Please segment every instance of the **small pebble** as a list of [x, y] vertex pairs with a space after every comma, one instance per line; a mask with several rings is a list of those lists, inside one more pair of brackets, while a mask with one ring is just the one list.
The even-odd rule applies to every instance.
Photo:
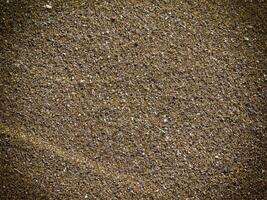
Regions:
[[44, 8], [51, 9], [52, 9], [52, 5], [46, 4], [44, 7]]

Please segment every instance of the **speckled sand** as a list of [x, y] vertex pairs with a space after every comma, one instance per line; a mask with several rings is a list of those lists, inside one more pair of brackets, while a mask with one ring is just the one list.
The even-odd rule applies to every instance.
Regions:
[[136, 1], [104, 1], [60, 0], [56, 1], [22, 0], [0, 0], [0, 200], [36, 200], [40, 199], [63, 200], [97, 199], [102, 200], [118, 199], [125, 200], [138, 199], [179, 200], [262, 200], [267, 196], [266, 165], [266, 89], [267, 5], [266, 1], [225, 0], [171, 1]]

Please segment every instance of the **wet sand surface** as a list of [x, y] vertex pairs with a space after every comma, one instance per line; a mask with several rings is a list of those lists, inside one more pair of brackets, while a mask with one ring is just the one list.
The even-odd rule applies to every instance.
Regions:
[[266, 1], [131, 1], [36, 1], [0, 0], [0, 199], [6, 200], [17, 199], [195, 199], [255, 199], [262, 200], [266, 195], [266, 73], [266, 52], [267, 38], [266, 29], [267, 5]]

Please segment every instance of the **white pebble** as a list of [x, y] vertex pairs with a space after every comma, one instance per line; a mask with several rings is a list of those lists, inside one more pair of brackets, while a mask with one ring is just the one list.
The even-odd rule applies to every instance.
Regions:
[[44, 7], [44, 8], [51, 9], [52, 9], [52, 5], [46, 4]]

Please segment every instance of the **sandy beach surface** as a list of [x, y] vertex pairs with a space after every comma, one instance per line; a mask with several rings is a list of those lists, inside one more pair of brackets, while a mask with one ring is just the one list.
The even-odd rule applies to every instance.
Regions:
[[71, 0], [43, 1], [27, 0], [0, 0], [0, 200], [36, 200], [40, 199], [65, 200], [95, 199], [102, 200], [120, 199], [191, 200], [263, 200], [267, 197], [266, 162], [266, 87], [267, 5], [266, 1], [225, 0], [173, 1], [165, 0], [93, 1]]

